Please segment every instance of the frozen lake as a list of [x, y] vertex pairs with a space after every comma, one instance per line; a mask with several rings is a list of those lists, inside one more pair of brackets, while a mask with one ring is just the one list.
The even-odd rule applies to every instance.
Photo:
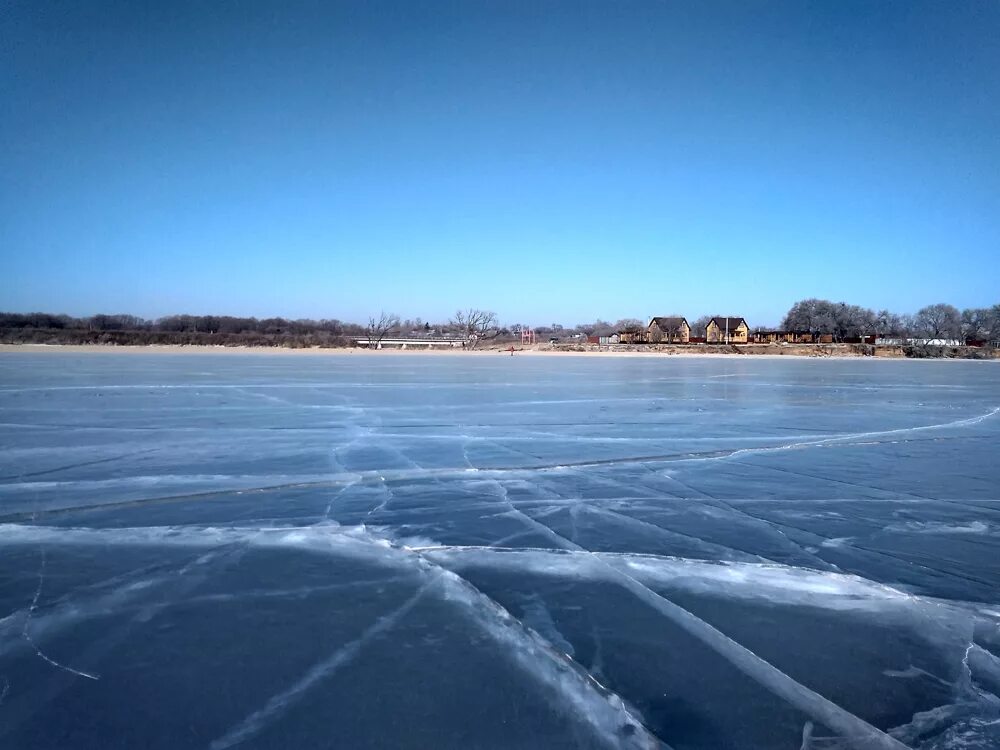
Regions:
[[666, 358], [198, 355], [4, 353], [0, 369], [0, 748], [487, 748], [670, 747], [678, 749], [1000, 748], [1000, 367], [995, 363]]

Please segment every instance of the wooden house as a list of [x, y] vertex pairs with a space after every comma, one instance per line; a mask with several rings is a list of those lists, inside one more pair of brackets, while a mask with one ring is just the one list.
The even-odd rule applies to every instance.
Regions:
[[685, 317], [653, 317], [647, 326], [648, 342], [653, 343], [689, 343], [690, 335], [690, 327]]
[[749, 326], [743, 317], [713, 317], [706, 326], [706, 343], [718, 343], [747, 344], [749, 339]]

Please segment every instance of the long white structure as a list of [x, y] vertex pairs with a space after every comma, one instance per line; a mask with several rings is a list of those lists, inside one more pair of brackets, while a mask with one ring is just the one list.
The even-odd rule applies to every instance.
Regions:
[[[462, 338], [432, 337], [423, 338], [409, 337], [398, 337], [394, 338], [384, 338], [374, 347], [378, 348], [393, 347], [417, 347], [421, 346], [428, 347], [445, 347], [458, 348], [463, 346], [467, 341]], [[352, 340], [358, 345], [368, 347], [372, 346], [367, 337], [359, 337]]]

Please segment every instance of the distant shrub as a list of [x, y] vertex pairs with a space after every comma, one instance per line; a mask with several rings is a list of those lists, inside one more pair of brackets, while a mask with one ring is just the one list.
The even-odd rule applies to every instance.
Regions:
[[0, 343], [15, 344], [86, 345], [96, 344], [122, 346], [167, 345], [184, 346], [199, 345], [214, 346], [277, 347], [300, 348], [319, 346], [326, 348], [345, 347], [351, 345], [348, 337], [328, 331], [320, 331], [313, 333], [264, 333], [248, 331], [237, 333], [187, 331], [125, 330], [91, 330], [83, 328], [36, 328], [21, 326], [0, 327]]
[[991, 358], [989, 349], [981, 347], [926, 345], [908, 345], [901, 348], [907, 358], [953, 358], [983, 360]]
[[945, 347], [928, 345], [908, 345], [903, 347], [903, 353], [908, 358], [941, 358], [946, 356], [945, 351]]

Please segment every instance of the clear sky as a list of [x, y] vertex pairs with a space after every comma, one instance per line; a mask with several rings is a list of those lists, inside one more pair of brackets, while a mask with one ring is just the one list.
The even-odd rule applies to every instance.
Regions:
[[360, 319], [381, 308], [434, 321], [469, 306], [493, 309], [505, 323], [566, 323], [675, 313], [744, 315], [753, 325], [776, 323], [795, 299], [816, 296], [903, 312], [940, 300], [964, 307], [1000, 303], [1000, 2], [902, 0], [561, 2], [500, 0], [307, 2], [14, 0], [0, 14], [0, 310], [83, 313], [128, 312], [148, 317], [180, 312]]

